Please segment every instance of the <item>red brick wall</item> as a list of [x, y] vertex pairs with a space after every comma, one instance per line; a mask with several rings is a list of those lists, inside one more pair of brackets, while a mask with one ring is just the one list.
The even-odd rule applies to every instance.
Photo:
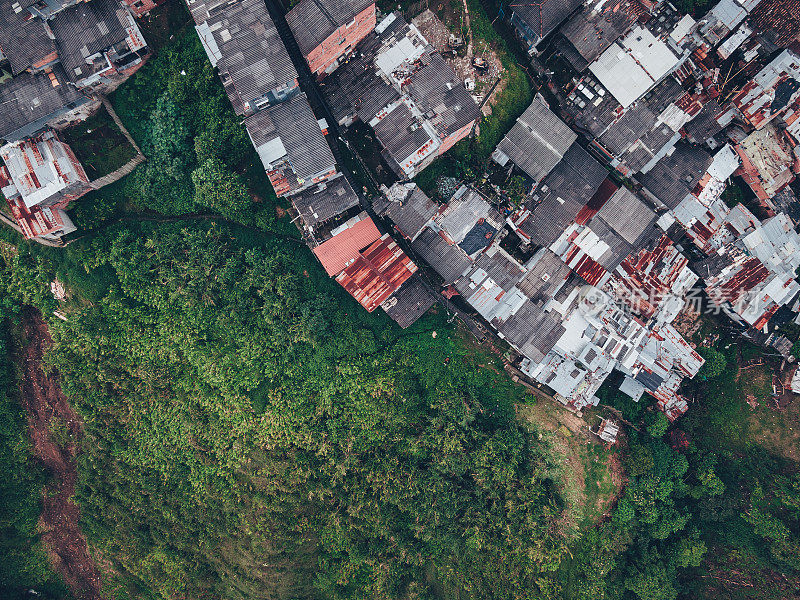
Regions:
[[475, 121], [473, 121], [451, 134], [442, 141], [442, 144], [439, 149], [439, 155], [443, 154], [449, 150], [453, 145], [470, 134]]
[[320, 77], [325, 77], [325, 70], [329, 67], [340, 57], [352, 50], [352, 48], [376, 27], [376, 11], [374, 3], [357, 15], [352, 23], [342, 26], [306, 56], [307, 61], [312, 72]]

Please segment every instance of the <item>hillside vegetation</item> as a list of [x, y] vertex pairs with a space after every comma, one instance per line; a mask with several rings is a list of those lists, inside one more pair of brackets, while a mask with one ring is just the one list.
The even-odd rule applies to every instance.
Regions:
[[[0, 280], [3, 327], [12, 327], [21, 305], [37, 306], [46, 317], [54, 340], [45, 361], [61, 374], [63, 390], [85, 421], [77, 489], [83, 528], [103, 575], [107, 597], [122, 599], [400, 599], [673, 600], [677, 598], [788, 598], [800, 588], [800, 484], [796, 464], [741, 441], [741, 399], [730, 391], [737, 364], [731, 359], [696, 385], [703, 401], [670, 430], [664, 417], [606, 387], [600, 396], [633, 423], [620, 451], [627, 485], [615, 505], [602, 467], [609, 454], [581, 440], [558, 442], [559, 424], [538, 426], [545, 404], [515, 412], [529, 397], [507, 377], [497, 356], [472, 344], [439, 308], [403, 332], [380, 311], [368, 314], [322, 271], [284, 216], [193, 32], [187, 28], [112, 96], [113, 105], [149, 159], [128, 177], [81, 200], [75, 210], [83, 235], [64, 249], [31, 245], [3, 229]], [[61, 595], [60, 583], [44, 563], [34, 524], [43, 477], [30, 463], [19, 404], [4, 395], [0, 417], [0, 451], [12, 469], [2, 488], [3, 584], [16, 591], [32, 587]], [[580, 464], [581, 482], [565, 470], [561, 448]], [[56, 276], [70, 295], [57, 303], [49, 289]], [[0, 375], [8, 380], [7, 351], [2, 351]]]

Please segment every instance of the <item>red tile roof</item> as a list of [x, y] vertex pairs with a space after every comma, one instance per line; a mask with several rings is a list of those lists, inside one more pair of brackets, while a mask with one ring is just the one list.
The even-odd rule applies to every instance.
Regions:
[[416, 271], [417, 267], [391, 238], [385, 233], [381, 238], [373, 243], [342, 271], [336, 279], [364, 308], [371, 312], [390, 296]]
[[325, 269], [329, 276], [335, 276], [342, 272], [349, 262], [357, 258], [360, 251], [379, 239], [381, 235], [371, 218], [367, 216], [312, 250]]

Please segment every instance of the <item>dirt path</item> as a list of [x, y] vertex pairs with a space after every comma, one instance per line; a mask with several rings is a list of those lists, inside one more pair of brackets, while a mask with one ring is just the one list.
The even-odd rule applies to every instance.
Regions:
[[81, 421], [62, 393], [57, 372], [45, 374], [41, 367], [42, 356], [52, 340], [40, 312], [27, 306], [23, 312], [24, 347], [17, 349], [15, 357], [21, 370], [21, 394], [23, 407], [26, 412], [34, 454], [52, 476], [43, 490], [43, 510], [38, 524], [43, 542], [55, 570], [60, 573], [75, 597], [81, 600], [101, 600], [101, 579], [88, 551], [88, 547], [79, 525], [80, 514], [78, 506], [71, 500], [77, 479], [76, 462], [79, 441], [83, 434]]

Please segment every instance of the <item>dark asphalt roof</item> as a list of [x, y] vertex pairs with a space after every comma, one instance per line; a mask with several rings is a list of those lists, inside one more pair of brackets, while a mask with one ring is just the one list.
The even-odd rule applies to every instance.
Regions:
[[518, 167], [535, 181], [539, 181], [553, 169], [576, 139], [576, 134], [550, 110], [547, 104], [541, 96], [537, 95], [509, 132], [498, 145], [495, 156], [504, 154]]
[[340, 176], [332, 180], [328, 180], [319, 186], [302, 191], [291, 198], [293, 204], [305, 223], [311, 228], [334, 217], [359, 204], [358, 197], [344, 176]]
[[374, 3], [374, 0], [300, 0], [286, 15], [287, 22], [303, 54], [307, 55], [340, 27], [353, 21], [356, 16]]
[[[652, 130], [659, 116], [669, 104], [680, 98], [684, 92], [681, 86], [675, 79], [670, 77], [656, 87], [629, 110], [601, 136], [599, 140], [601, 144], [614, 154], [619, 155], [623, 153], [640, 138]], [[668, 129], [667, 140], [673, 133], [666, 125], [662, 125], [656, 129], [658, 135], [662, 129]], [[655, 140], [651, 140], [651, 144], [656, 144]]]
[[0, 48], [8, 60], [13, 74], [19, 74], [35, 64], [42, 61], [56, 50], [54, 42], [48, 35], [43, 21], [38, 18], [30, 18], [30, 13], [26, 10], [15, 12], [10, 1], [3, 1], [0, 5]]
[[390, 85], [377, 75], [374, 62], [376, 51], [380, 48], [381, 40], [373, 31], [358, 45], [359, 53], [326, 77], [321, 87], [323, 93], [337, 121], [342, 122], [352, 116], [357, 116], [364, 122], [368, 122], [383, 108], [400, 97], [398, 92]]
[[75, 106], [86, 101], [86, 97], [81, 94], [74, 86], [70, 85], [62, 67], [56, 63], [53, 69], [53, 73], [60, 85], [54, 87], [48, 74], [25, 72], [0, 85], [0, 137], [5, 138], [28, 125], [47, 118], [70, 105]]
[[637, 179], [657, 198], [668, 208], [673, 209], [693, 190], [713, 160], [710, 154], [699, 148], [690, 146], [686, 144], [678, 144], [672, 154], [661, 159], [648, 173], [638, 175]]

